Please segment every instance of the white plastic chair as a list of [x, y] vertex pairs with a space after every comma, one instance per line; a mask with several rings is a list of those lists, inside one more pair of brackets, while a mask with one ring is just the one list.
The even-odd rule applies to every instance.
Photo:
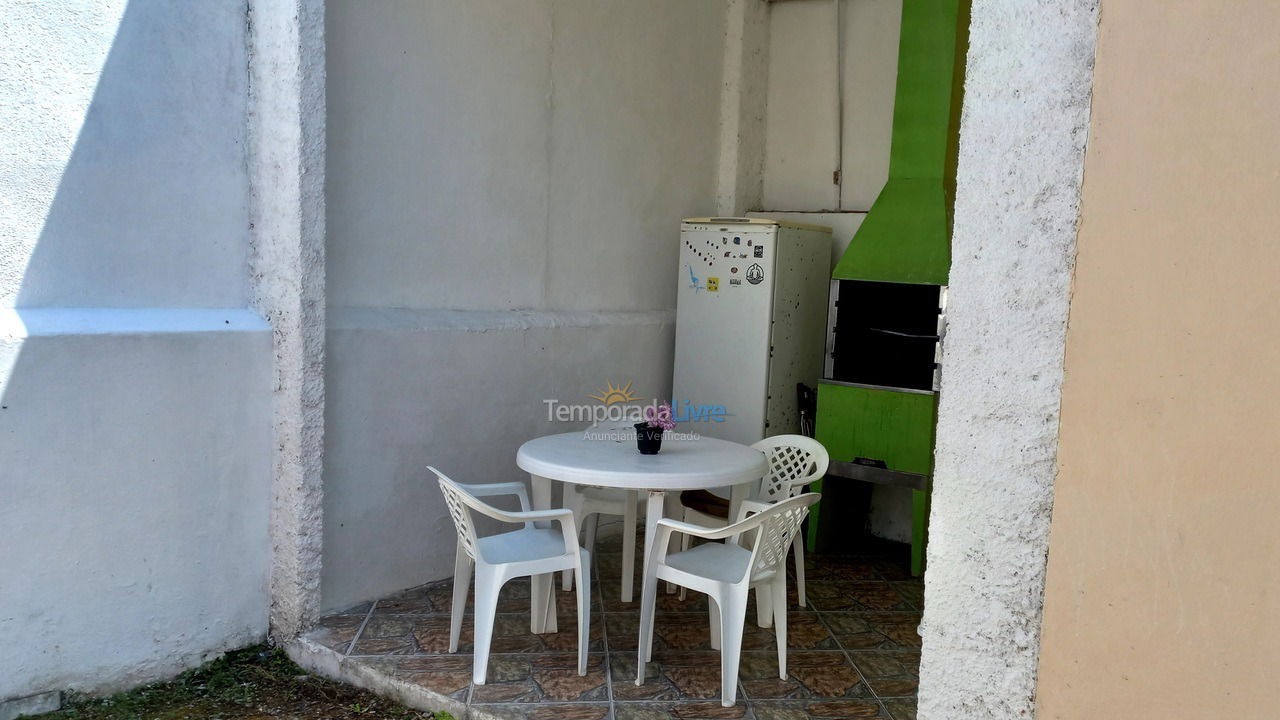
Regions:
[[[638, 491], [578, 485], [573, 483], [563, 483], [564, 507], [573, 511], [578, 526], [584, 530], [585, 536], [583, 547], [593, 553], [600, 515], [618, 515], [623, 517], [623, 542], [621, 592], [621, 602], [631, 602], [633, 593], [634, 564], [638, 506]], [[572, 590], [572, 572], [564, 571], [562, 579], [562, 591]]]
[[[579, 547], [576, 524], [570, 509], [532, 510], [524, 484], [516, 482], [461, 486], [433, 467], [429, 467], [437, 477], [458, 535], [452, 598], [449, 653], [457, 652], [471, 573], [474, 565], [475, 587], [473, 682], [478, 685], [485, 684], [488, 660], [499, 593], [506, 581], [529, 575], [533, 589], [531, 598], [532, 626], [555, 614], [554, 573], [563, 570], [574, 571], [580, 579], [577, 591], [579, 644], [578, 651], [578, 675], [586, 675], [590, 618], [590, 552]], [[473, 511], [501, 522], [524, 525], [521, 529], [482, 537], [477, 536], [472, 516]], [[480, 496], [517, 495], [521, 512], [506, 512], [481, 501]], [[535, 526], [535, 522], [559, 521], [561, 530]]]
[[[821, 499], [818, 493], [809, 493], [772, 504], [746, 502], [740, 515], [749, 516], [723, 528], [707, 528], [667, 519], [657, 521], [655, 541], [645, 567], [641, 605], [637, 684], [643, 686], [646, 662], [652, 659], [653, 631], [657, 584], [661, 580], [707, 594], [711, 600], [710, 626], [712, 645], [721, 649], [722, 706], [734, 706], [748, 594], [752, 587], [768, 587], [772, 599], [780, 678], [786, 679], [786, 579], [785, 564], [788, 546], [798, 531], [811, 505]], [[673, 532], [709, 540], [728, 539], [723, 543], [709, 542], [668, 556], [668, 544]], [[738, 544], [739, 537], [750, 532], [749, 549]]]
[[[801, 494], [808, 485], [824, 478], [831, 460], [824, 446], [812, 438], [799, 435], [778, 435], [756, 442], [751, 446], [767, 454], [769, 473], [762, 479], [760, 488], [750, 499], [763, 502], [773, 502]], [[705, 512], [686, 505], [683, 512], [684, 522], [709, 527], [721, 527], [728, 523], [728, 501], [724, 500], [722, 509], [724, 515]], [[796, 582], [799, 607], [806, 607], [804, 544], [804, 538], [797, 532], [792, 545], [796, 568]], [[768, 627], [771, 614], [768, 600], [763, 593], [757, 592], [758, 623], [760, 627]], [[690, 537], [686, 534], [682, 539], [681, 550], [688, 550]]]

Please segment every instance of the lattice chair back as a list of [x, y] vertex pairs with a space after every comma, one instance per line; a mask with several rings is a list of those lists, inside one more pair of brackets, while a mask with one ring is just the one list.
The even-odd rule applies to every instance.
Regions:
[[770, 470], [762, 480], [759, 499], [774, 502], [799, 494], [807, 485], [821, 479], [829, 467], [829, 455], [821, 443], [809, 437], [798, 435], [780, 435], [764, 439], [751, 446], [765, 453]]
[[456, 483], [434, 468], [428, 468], [436, 475], [450, 515], [457, 532], [459, 544], [472, 560], [477, 560], [477, 536], [469, 505], [476, 500], [472, 498]]
[[810, 506], [818, 501], [822, 495], [818, 493], [809, 493], [776, 503], [761, 512], [762, 519], [755, 537], [754, 558], [750, 575], [754, 577], [780, 566], [785, 567], [785, 561], [793, 540], [808, 512]]

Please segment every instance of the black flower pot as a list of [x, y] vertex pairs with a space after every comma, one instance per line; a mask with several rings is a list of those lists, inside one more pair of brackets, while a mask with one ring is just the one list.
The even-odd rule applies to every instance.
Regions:
[[635, 424], [637, 444], [637, 447], [640, 453], [648, 455], [656, 454], [660, 451], [663, 433], [663, 429], [659, 427], [651, 427], [645, 422]]

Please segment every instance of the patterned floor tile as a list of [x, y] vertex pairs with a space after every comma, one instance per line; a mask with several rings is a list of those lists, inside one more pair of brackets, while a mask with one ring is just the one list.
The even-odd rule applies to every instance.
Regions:
[[364, 615], [334, 615], [322, 618], [317, 626], [306, 635], [308, 639], [326, 648], [345, 654], [351, 642], [365, 619]]
[[806, 582], [819, 581], [835, 581], [850, 582], [879, 580], [883, 579], [871, 562], [863, 558], [857, 557], [808, 554], [806, 558]]
[[[707, 609], [707, 595], [692, 591], [686, 592], [686, 598], [681, 600], [678, 593], [667, 593], [663, 582], [655, 598], [655, 613], [682, 612], [694, 612], [705, 613]], [[642, 586], [638, 579], [634, 586], [632, 603], [625, 603], [620, 600], [620, 587], [618, 583], [605, 580], [601, 585], [602, 604], [605, 612], [638, 612], [641, 596]]]
[[699, 651], [689, 652], [667, 651], [663, 652], [655, 651], [652, 662], [646, 663], [645, 682], [639, 686], [635, 685], [637, 652], [611, 653], [610, 661], [613, 696], [615, 700], [651, 700], [666, 701], [719, 699], [721, 689], [719, 651]]
[[604, 702], [608, 700], [608, 690], [605, 670], [605, 655], [594, 654], [589, 658], [586, 676], [578, 676], [576, 655], [567, 653], [557, 654], [513, 655], [491, 654], [489, 662], [486, 684], [475, 686], [472, 697], [472, 703]]
[[917, 720], [917, 700], [913, 697], [908, 698], [898, 698], [885, 700], [883, 703], [891, 715], [894, 720]]
[[609, 704], [605, 702], [592, 703], [554, 704], [550, 703], [538, 704], [472, 704], [471, 711], [473, 720], [606, 720], [609, 715]]
[[894, 651], [890, 652], [872, 651], [851, 651], [850, 656], [853, 662], [877, 696], [882, 698], [891, 697], [913, 696], [917, 693], [920, 653], [916, 651]]
[[788, 652], [788, 673], [785, 679], [779, 678], [776, 652], [744, 652], [741, 657], [739, 679], [749, 699], [829, 698], [868, 698], [871, 694], [843, 652]]
[[917, 610], [922, 610], [924, 605], [924, 590], [923, 581], [919, 579], [905, 581], [896, 581], [892, 583], [896, 591], [909, 603]]
[[[654, 641], [654, 650], [705, 651], [712, 650], [710, 643], [709, 616], [706, 612], [701, 613], [655, 614]], [[636, 651], [639, 633], [639, 613], [613, 613], [606, 616], [606, 623], [611, 651]]]
[[810, 582], [807, 587], [807, 599], [817, 609], [823, 611], [896, 611], [913, 609], [894, 588], [891, 583], [884, 581], [850, 582], [823, 582]]
[[921, 643], [918, 628], [922, 615], [915, 611], [879, 613], [845, 612], [824, 613], [821, 618], [846, 650], [883, 649], [887, 650], [910, 649], [920, 649]]
[[465, 701], [467, 696], [472, 674], [472, 657], [468, 655], [426, 656], [419, 655], [370, 658], [363, 658], [362, 662], [393, 677], [425, 687], [458, 700]]
[[868, 718], [887, 718], [878, 702], [873, 699], [861, 700], [763, 701], [752, 700], [749, 704], [756, 720], [862, 720]]
[[736, 705], [725, 708], [717, 701], [683, 702], [615, 702], [614, 720], [737, 720], [749, 717], [748, 703], [739, 700]]
[[458, 654], [447, 654], [452, 584], [451, 578], [399, 592], [372, 605], [367, 603], [323, 619], [307, 637], [342, 654], [351, 648], [353, 661], [465, 702], [470, 698], [475, 718], [499, 720], [823, 720], [866, 718], [914, 720], [920, 641], [917, 632], [923, 595], [923, 583], [910, 577], [900, 547], [892, 557], [868, 549], [849, 556], [810, 555], [806, 561], [810, 608], [798, 609], [794, 582], [789, 583], [787, 678], [778, 678], [774, 629], [757, 628], [753, 592], [745, 625], [736, 706], [721, 707], [720, 652], [711, 649], [706, 595], [690, 591], [684, 600], [662, 588], [657, 596], [654, 662], [648, 663], [644, 685], [634, 685], [640, 587], [638, 560], [633, 603], [620, 602], [621, 542], [617, 535], [600, 543], [592, 585], [591, 657], [587, 677], [576, 675], [576, 593], [557, 590], [555, 597], [560, 633], [536, 635], [529, 632], [530, 582], [521, 578], [507, 584], [501, 592], [486, 685], [472, 687], [473, 589], [469, 589]]
[[[442, 654], [448, 652], [450, 625], [450, 617], [446, 615], [424, 616], [397, 615], [372, 617], [350, 654], [359, 655]], [[530, 631], [530, 619], [528, 613], [500, 613], [495, 616], [491, 652], [498, 654], [521, 653], [553, 653], [576, 652], [578, 643], [576, 619], [573, 615], [559, 633], [535, 634]], [[459, 652], [471, 653], [474, 633], [474, 616], [464, 616], [462, 623], [459, 646]], [[603, 652], [603, 616], [596, 615], [592, 617], [590, 652]]]

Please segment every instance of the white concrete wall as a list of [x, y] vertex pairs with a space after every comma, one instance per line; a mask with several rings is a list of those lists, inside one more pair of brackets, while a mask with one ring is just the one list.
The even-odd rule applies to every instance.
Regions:
[[[790, 0], [769, 5], [769, 75], [762, 208], [769, 211], [868, 210], [887, 180], [902, 0], [839, 0], [840, 33], [836, 25], [836, 4], [830, 0]], [[832, 182], [832, 172], [840, 166], [843, 178], [839, 187]]]
[[0, 578], [0, 700], [47, 690], [109, 690], [173, 674], [218, 651], [260, 640], [267, 630], [267, 495], [270, 485], [270, 332], [248, 305], [248, 183], [246, 166], [247, 20], [244, 0], [193, 3], [113, 0], [67, 0], [0, 4], [0, 266]]
[[110, 0], [65, 0], [56, 3], [10, 2], [0, 7], [0, 199], [0, 307], [27, 306], [244, 306], [247, 281], [247, 173], [244, 160], [246, 92], [245, 2], [233, 0], [187, 3]]
[[260, 641], [266, 630], [268, 543], [270, 334], [259, 316], [247, 310], [30, 310], [0, 310], [0, 559], [0, 633], [6, 648], [0, 655], [0, 700], [53, 690], [107, 691], [166, 677], [224, 650]]
[[341, 3], [328, 7], [328, 294], [331, 313], [328, 350], [323, 605], [333, 608], [451, 573], [453, 544], [438, 491], [425, 480], [428, 461], [465, 482], [518, 478], [513, 454], [521, 441], [555, 429], [542, 422], [545, 396], [583, 402], [608, 381], [629, 382], [645, 397], [668, 397], [679, 220], [715, 211], [725, 5], [721, 0], [466, 2], [405, 0], [372, 4]]

